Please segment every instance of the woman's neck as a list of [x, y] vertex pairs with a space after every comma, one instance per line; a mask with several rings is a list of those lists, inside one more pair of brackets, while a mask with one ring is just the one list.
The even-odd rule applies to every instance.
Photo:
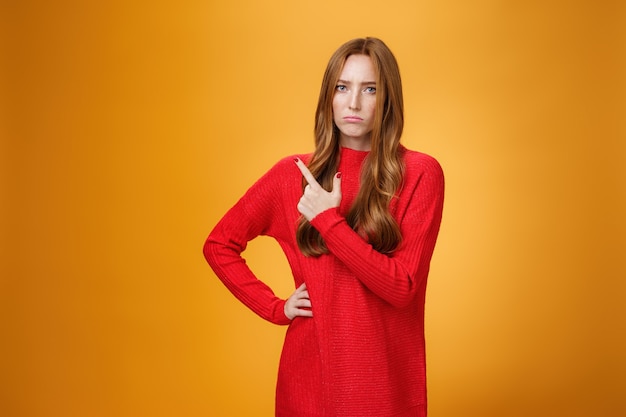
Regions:
[[340, 146], [346, 148], [358, 151], [371, 151], [371, 138], [357, 138], [341, 137], [339, 142]]

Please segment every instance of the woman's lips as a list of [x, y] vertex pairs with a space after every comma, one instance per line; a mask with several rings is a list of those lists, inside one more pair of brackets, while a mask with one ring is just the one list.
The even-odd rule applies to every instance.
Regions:
[[348, 122], [361, 122], [363, 119], [357, 116], [347, 116], [343, 118], [343, 119]]

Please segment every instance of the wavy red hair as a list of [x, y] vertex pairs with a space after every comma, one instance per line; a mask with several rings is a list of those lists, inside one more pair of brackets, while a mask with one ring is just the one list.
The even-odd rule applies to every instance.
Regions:
[[[404, 121], [402, 88], [400, 74], [396, 59], [388, 47], [380, 39], [368, 37], [354, 39], [343, 44], [330, 58], [322, 82], [315, 118], [315, 149], [309, 164], [309, 168], [315, 178], [325, 189], [331, 190], [333, 178], [339, 166], [339, 132], [333, 120], [332, 105], [337, 83], [346, 60], [351, 55], [365, 55], [370, 57], [376, 73], [376, 102], [374, 126], [371, 135], [371, 149], [363, 167], [359, 192], [346, 218], [349, 225], [360, 234], [380, 253], [392, 253], [399, 244], [402, 238], [399, 227], [389, 211], [391, 201], [401, 186], [404, 169], [401, 158], [400, 138], [402, 133]], [[324, 242], [318, 231], [303, 217], [299, 221], [296, 234], [298, 244], [302, 252], [308, 256], [318, 256], [328, 252]]]

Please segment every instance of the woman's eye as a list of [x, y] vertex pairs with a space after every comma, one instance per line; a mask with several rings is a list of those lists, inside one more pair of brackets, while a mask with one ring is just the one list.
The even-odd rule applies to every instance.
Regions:
[[344, 85], [337, 85], [336, 88], [337, 91], [339, 91], [343, 92], [347, 90], [347, 87]]
[[365, 92], [372, 94], [374, 94], [376, 92], [376, 88], [374, 87], [367, 87], [365, 90]]

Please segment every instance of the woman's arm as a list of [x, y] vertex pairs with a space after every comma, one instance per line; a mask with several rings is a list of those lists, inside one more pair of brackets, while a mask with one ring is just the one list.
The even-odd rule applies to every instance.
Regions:
[[330, 208], [320, 213], [311, 220], [311, 224], [319, 231], [324, 240], [329, 251], [345, 264], [359, 279], [367, 287], [376, 294], [394, 306], [401, 307], [408, 305], [413, 299], [419, 286], [427, 276], [441, 221], [444, 192], [444, 177], [440, 166], [433, 158], [425, 157], [416, 171], [409, 173], [416, 176], [412, 193], [400, 197], [410, 199], [405, 214], [399, 222], [403, 239], [397, 250], [389, 256], [378, 252], [349, 226], [346, 221], [338, 212], [338, 208]]
[[283, 161], [275, 166], [249, 189], [246, 193], [224, 216], [218, 223], [205, 241], [203, 252], [206, 259], [218, 277], [236, 298], [261, 317], [275, 324], [287, 324], [291, 321], [285, 314], [285, 301], [277, 297], [271, 288], [257, 278], [247, 265], [245, 260], [241, 255], [250, 241], [258, 236], [272, 234], [272, 228], [281, 227], [275, 222], [284, 222], [284, 217], [281, 213], [283, 206], [280, 200], [281, 192], [277, 181], [284, 180], [284, 174], [280, 169], [286, 165]]

